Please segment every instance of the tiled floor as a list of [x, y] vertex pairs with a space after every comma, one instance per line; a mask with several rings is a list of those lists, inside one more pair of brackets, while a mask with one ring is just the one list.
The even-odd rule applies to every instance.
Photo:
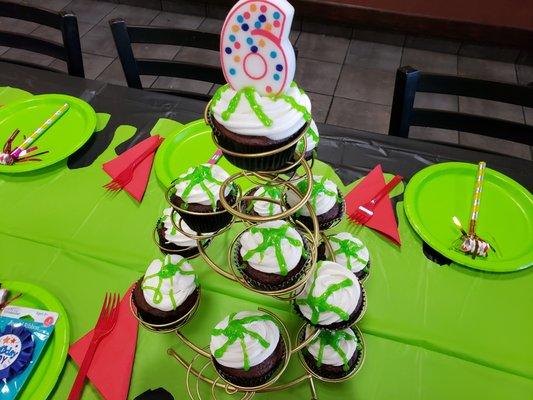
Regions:
[[[339, 36], [329, 36], [295, 30], [289, 36], [300, 52], [295, 80], [304, 88], [312, 99], [314, 117], [319, 122], [387, 134], [396, 69], [401, 65], [410, 65], [425, 71], [525, 84], [533, 81], [533, 67], [461, 56], [462, 52], [455, 48], [458, 43], [444, 40], [427, 43], [424, 38], [413, 38], [398, 34], [355, 29], [350, 40], [346, 32], [338, 32]], [[169, 11], [164, 11], [92, 0], [13, 0], [60, 10], [73, 11], [78, 17], [86, 74], [88, 78], [102, 80], [121, 85], [126, 85], [107, 21], [122, 16], [128, 23], [164, 26], [220, 32], [222, 20], [197, 16], [194, 9], [180, 9], [174, 2], [162, 1]], [[418, 94], [415, 101], [416, 106], [486, 115], [533, 124], [533, 109], [494, 102], [453, 96]], [[419, 127], [411, 127], [410, 137], [442, 141], [490, 150], [532, 160], [532, 149], [528, 146], [466, 133]], [[218, 56], [215, 52], [164, 45], [135, 45], [134, 50], [137, 56], [181, 60], [201, 60], [218, 66]], [[204, 93], [213, 93], [213, 84], [166, 77], [142, 77], [144, 87], [168, 87]], [[30, 34], [58, 42], [61, 38], [57, 31], [33, 23], [0, 18], [0, 29]], [[0, 47], [0, 55], [7, 58], [19, 58], [65, 70], [64, 62], [24, 51]], [[313, 30], [320, 32], [317, 25]], [[148, 4], [143, 0], [138, 4]]]

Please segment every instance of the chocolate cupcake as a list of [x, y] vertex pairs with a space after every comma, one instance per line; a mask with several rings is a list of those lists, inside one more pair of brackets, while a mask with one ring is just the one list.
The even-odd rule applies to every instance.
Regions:
[[[328, 237], [328, 238], [335, 257], [335, 262], [344, 266], [354, 273], [360, 281], [368, 276], [370, 266], [369, 253], [368, 249], [358, 238], [347, 232], [342, 232]], [[332, 255], [327, 255], [329, 260], [333, 259]]]
[[[247, 213], [256, 216], [271, 216], [279, 214], [284, 211], [284, 207], [276, 203], [260, 200], [246, 200], [244, 205]], [[245, 196], [260, 197], [276, 200], [282, 203], [285, 201], [285, 193], [281, 186], [274, 186], [266, 185], [251, 189]]]
[[304, 144], [304, 140], [302, 139], [297, 143], [296, 152], [300, 154], [304, 152], [304, 160], [310, 160], [314, 151], [318, 145], [319, 141], [319, 134], [317, 126], [314, 120], [312, 120], [310, 125], [305, 135], [306, 143], [306, 147]]
[[[325, 330], [321, 330], [317, 338], [312, 341], [302, 352], [305, 361], [308, 367], [318, 375], [325, 378], [332, 379], [341, 379], [347, 376], [355, 369], [361, 358], [361, 345], [354, 331], [350, 328], [333, 331]], [[309, 326], [306, 329], [306, 336], [310, 335], [312, 331]]]
[[[318, 221], [319, 226], [319, 230], [325, 230], [329, 228], [342, 218], [344, 211], [344, 201], [335, 183], [323, 176], [313, 175], [313, 187], [309, 201], [314, 211]], [[295, 214], [295, 218], [311, 230], [313, 227], [312, 221], [309, 211], [304, 204]], [[301, 199], [292, 191], [287, 192], [287, 202], [293, 208]], [[308, 181], [304, 179], [295, 184], [298, 191], [303, 195], [307, 192]]]
[[[195, 257], [199, 252], [196, 240], [188, 236], [176, 229], [176, 226], [181, 228], [186, 233], [190, 235], [198, 235], [196, 232], [192, 231], [188, 225], [182, 220], [178, 213], [173, 213], [174, 223], [171, 220], [172, 212], [173, 208], [168, 208], [163, 211], [163, 214], [158, 223], [157, 228], [157, 233], [160, 250], [165, 254], [178, 254], [186, 258]], [[202, 243], [204, 246], [208, 244], [210, 240], [203, 240]]]
[[144, 276], [137, 283], [133, 291], [133, 301], [139, 316], [144, 322], [150, 325], [168, 325], [178, 321], [182, 318], [195, 306], [199, 293], [199, 288], [196, 275], [192, 267], [185, 258], [178, 255], [166, 255], [163, 261], [156, 259], [149, 266]]
[[352, 272], [342, 265], [329, 261], [319, 261], [313, 276], [306, 284], [303, 291], [298, 295], [295, 301], [295, 310], [309, 323], [317, 328], [333, 330], [346, 328], [358, 320], [364, 309], [363, 294], [359, 281]]
[[216, 325], [211, 334], [210, 349], [214, 366], [222, 377], [229, 382], [242, 387], [255, 387], [266, 383], [273, 375], [286, 358], [285, 345], [279, 329], [273, 317], [263, 312], [242, 311], [238, 313], [232, 313]]
[[[212, 128], [216, 138], [224, 153], [226, 159], [239, 168], [252, 171], [272, 171], [280, 169], [285, 166], [286, 162], [293, 158], [297, 142], [297, 138], [301, 136], [311, 120], [311, 103], [309, 97], [293, 82], [285, 92], [278, 95], [262, 95], [254, 87], [247, 87], [236, 91], [228, 85], [221, 86], [215, 93], [211, 101], [208, 112], [208, 121]], [[271, 151], [275, 151], [272, 155], [260, 157], [249, 157], [235, 156], [223, 151], [223, 149], [242, 154], [254, 154]], [[279, 150], [287, 145], [287, 149]]]
[[[202, 164], [196, 167], [191, 168], [181, 175], [173, 182], [174, 186], [170, 200], [173, 206], [191, 229], [196, 232], [215, 232], [225, 227], [231, 222], [232, 216], [229, 212], [224, 209], [220, 201], [220, 187], [229, 176], [220, 166], [209, 164]], [[237, 192], [235, 185], [232, 185], [225, 188], [224, 196], [227, 202], [231, 205], [235, 203]]]
[[240, 237], [236, 247], [238, 268], [246, 281], [255, 288], [266, 290], [279, 290], [289, 287], [297, 281], [309, 261], [309, 253], [306, 248], [307, 244], [298, 231], [287, 222], [280, 220], [276, 220], [253, 226], [243, 233]]

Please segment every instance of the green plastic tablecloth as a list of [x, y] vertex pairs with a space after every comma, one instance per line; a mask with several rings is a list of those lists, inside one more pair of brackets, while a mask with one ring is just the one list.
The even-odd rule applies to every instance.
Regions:
[[[360, 372], [350, 381], [340, 384], [317, 384], [319, 399], [533, 399], [533, 275], [531, 269], [510, 274], [490, 274], [467, 269], [456, 265], [440, 266], [428, 260], [421, 251], [421, 241], [408, 224], [400, 201], [397, 206], [402, 247], [398, 249], [372, 230], [356, 228], [345, 220], [332, 231], [348, 230], [358, 235], [368, 246], [371, 254], [371, 276], [365, 285], [368, 296], [368, 311], [359, 325], [366, 340], [366, 360]], [[71, 170], [63, 162], [46, 169], [23, 175], [0, 175], [0, 281], [5, 279], [32, 282], [49, 290], [61, 300], [70, 317], [73, 342], [91, 329], [97, 317], [104, 293], [110, 291], [124, 291], [140, 277], [151, 260], [161, 256], [151, 237], [152, 229], [165, 204], [163, 193], [153, 172], [143, 201], [139, 205], [124, 192], [112, 197], [100, 187], [109, 180], [101, 168], [102, 163], [115, 157], [114, 148], [133, 134], [133, 127], [117, 131], [112, 144], [91, 167]], [[266, 306], [279, 315], [294, 334], [302, 322], [291, 310], [289, 304], [252, 293], [212, 272], [200, 259], [193, 262], [203, 288], [201, 304], [196, 316], [182, 331], [199, 346], [208, 345], [210, 328], [230, 312]], [[129, 398], [133, 398], [150, 388], [164, 387], [178, 399], [186, 398], [183, 368], [165, 353], [170, 346], [187, 357], [192, 353], [172, 335], [156, 334], [140, 329]], [[69, 360], [51, 398], [66, 399], [77, 369]], [[292, 399], [309, 398], [309, 388], [303, 384], [284, 392], [256, 396], [260, 398]], [[223, 250], [231, 238], [231, 233], [213, 243], [208, 250], [215, 260], [224, 263]], [[317, 162], [315, 173], [331, 176], [345, 194], [355, 184], [344, 186], [329, 166]], [[164, 136], [176, 130], [178, 124], [162, 120], [156, 132]], [[295, 358], [284, 380], [297, 376], [303, 372]], [[88, 384], [82, 399], [99, 399], [96, 390]], [[7, 102], [0, 91], [0, 105]]]

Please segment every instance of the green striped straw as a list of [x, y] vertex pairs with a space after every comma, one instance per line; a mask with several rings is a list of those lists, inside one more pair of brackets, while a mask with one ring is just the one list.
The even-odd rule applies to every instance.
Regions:
[[483, 162], [479, 162], [477, 172], [475, 185], [474, 190], [470, 221], [469, 228], [469, 235], [474, 235], [475, 231], [475, 228], [478, 216], [483, 183], [486, 163], [482, 161]]
[[65, 103], [38, 128], [29, 136], [25, 139], [23, 143], [16, 148], [10, 155], [13, 158], [17, 160], [21, 152], [27, 149], [51, 126], [70, 108], [69, 104]]

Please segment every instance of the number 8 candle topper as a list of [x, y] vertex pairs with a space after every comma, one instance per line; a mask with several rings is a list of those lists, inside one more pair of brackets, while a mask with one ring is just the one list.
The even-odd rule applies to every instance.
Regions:
[[295, 69], [295, 55], [294, 50], [289, 40], [289, 35], [295, 9], [285, 0], [239, 0], [230, 11], [225, 21], [221, 34], [221, 63], [226, 80], [235, 91], [248, 87], [254, 87], [261, 95], [279, 95], [285, 92], [293, 80]]

